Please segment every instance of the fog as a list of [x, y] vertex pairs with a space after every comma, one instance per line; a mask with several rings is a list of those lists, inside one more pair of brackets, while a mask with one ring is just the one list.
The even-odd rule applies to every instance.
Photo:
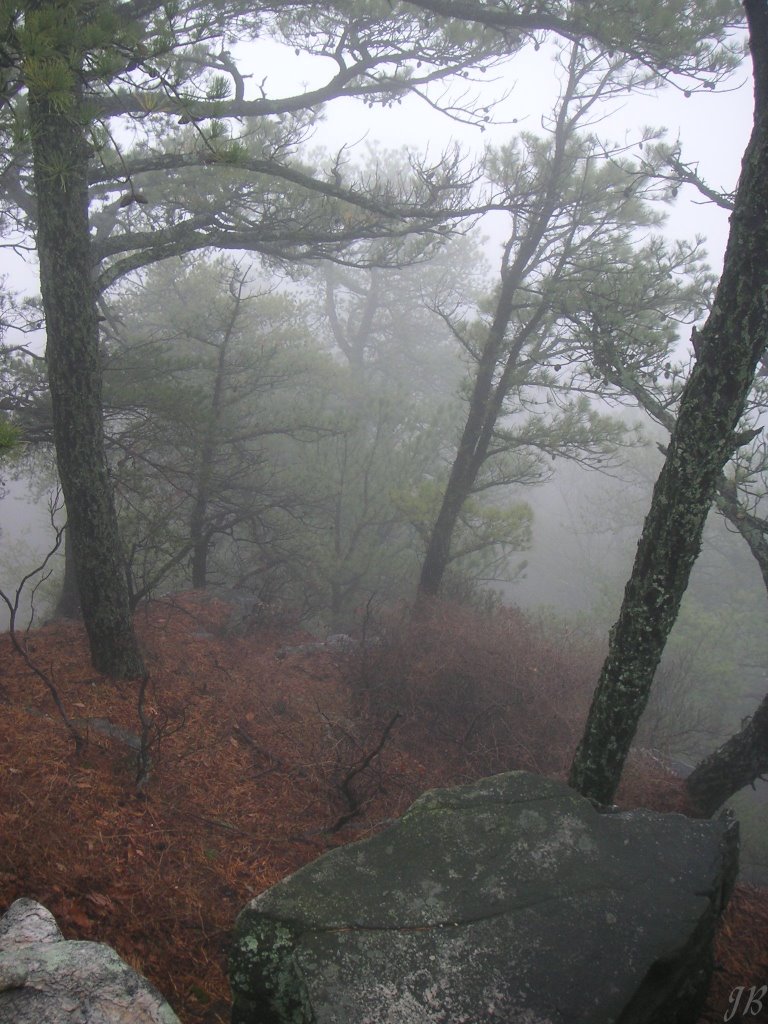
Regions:
[[[470, 249], [457, 246], [410, 270], [367, 272], [329, 269], [316, 259], [295, 266], [250, 255], [222, 268], [201, 261], [169, 262], [114, 289], [104, 335], [110, 455], [135, 588], [153, 593], [190, 584], [190, 559], [175, 562], [205, 477], [209, 490], [211, 545], [202, 571], [213, 585], [249, 587], [264, 598], [307, 608], [305, 624], [316, 631], [355, 629], [369, 598], [381, 605], [412, 596], [425, 533], [435, 512], [436, 485], [445, 481], [465, 410], [474, 337], [465, 324], [486, 324], [509, 224], [494, 214], [477, 224]], [[465, 525], [467, 535], [504, 526], [524, 538], [527, 504], [533, 511], [531, 544], [484, 561], [476, 552], [459, 564], [461, 573], [501, 590], [505, 599], [543, 617], [564, 617], [602, 644], [614, 620], [662, 457], [656, 444], [665, 438], [638, 410], [624, 410], [623, 423], [642, 421], [646, 438], [600, 472], [560, 456], [519, 468], [517, 479], [540, 477], [545, 483], [505, 486], [495, 507], [482, 502]], [[696, 759], [736, 728], [765, 690], [768, 603], [759, 570], [743, 544], [713, 513], [700, 559], [662, 667], [663, 684], [703, 726], [684, 735], [671, 731], [670, 718], [644, 740], [684, 759]], [[521, 131], [542, 133], [560, 88], [552, 74], [552, 50], [526, 51], [514, 65], [514, 77], [471, 86], [496, 105], [489, 124], [471, 126], [438, 114], [413, 96], [388, 109], [372, 109], [350, 100], [329, 104], [324, 118], [308, 132], [305, 151], [340, 175], [382, 153], [394, 167], [407, 149], [437, 157], [456, 141], [472, 160]], [[733, 189], [750, 125], [751, 92], [746, 68], [716, 94], [671, 88], [611, 102], [588, 126], [638, 158], [645, 125], [666, 127], [668, 141], [680, 140], [684, 157], [713, 188]], [[22, 477], [8, 480], [0, 505], [0, 586], [10, 596], [51, 545], [46, 487]], [[713, 270], [720, 269], [728, 227], [727, 214], [689, 187], [668, 205], [667, 239], [703, 235]], [[261, 42], [238, 52], [272, 90], [287, 95], [325, 81], [327, 63]], [[234, 266], [243, 276], [243, 304], [252, 301], [253, 317], [228, 334], [214, 318], [218, 302], [237, 292]], [[64, 563], [59, 554], [34, 599], [36, 622], [51, 614]], [[6, 254], [15, 286], [34, 295], [38, 287], [33, 267]], [[674, 353], [684, 360], [693, 319], [681, 315]], [[27, 586], [17, 622], [25, 627], [33, 614]], [[173, 568], [154, 584], [153, 570], [167, 561]], [[596, 387], [595, 407], [613, 415], [616, 406], [603, 405]], [[641, 226], [634, 237], [640, 247], [652, 230]], [[222, 381], [227, 399], [213, 406]], [[0, 606], [0, 628], [8, 625], [7, 609]], [[201, 471], [202, 453], [215, 452]]]
[[[7, 480], [2, 489], [0, 504], [2, 511], [2, 525], [0, 529], [0, 588], [13, 602], [24, 576], [36, 568], [45, 557], [54, 542], [54, 532], [51, 526], [49, 503], [53, 497], [52, 493], [22, 477], [16, 480]], [[63, 558], [57, 556], [50, 565], [54, 573], [48, 582], [36, 575], [22, 590], [16, 618], [17, 627], [26, 628], [31, 622], [40, 625], [50, 613], [55, 603], [57, 591], [63, 570]], [[8, 630], [11, 612], [3, 601], [0, 605], [0, 629]], [[39, 583], [38, 589], [33, 594], [34, 586]]]

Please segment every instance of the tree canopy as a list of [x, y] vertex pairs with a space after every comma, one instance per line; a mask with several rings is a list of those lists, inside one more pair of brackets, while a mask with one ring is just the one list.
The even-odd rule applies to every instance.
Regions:
[[[372, 104], [395, 102], [407, 92], [459, 119], [481, 122], [488, 112], [460, 92], [434, 93], [436, 83], [465, 82], [552, 34], [628, 55], [636, 70], [630, 86], [637, 89], [681, 74], [702, 87], [714, 85], [736, 61], [738, 46], [727, 39], [739, 7], [729, 2], [617, 5], [573, 3], [488, 6], [480, 3], [294, 3], [263, 4], [93, 0], [37, 0], [3, 7], [1, 107], [3, 226], [21, 240], [34, 233], [40, 266], [55, 444], [83, 610], [95, 667], [118, 676], [142, 675], [143, 665], [129, 622], [129, 596], [104, 444], [98, 298], [124, 275], [158, 261], [204, 248], [250, 250], [269, 260], [331, 259], [358, 263], [355, 241], [377, 238], [376, 262], [392, 265], [419, 257], [469, 214], [494, 203], [471, 194], [475, 176], [453, 152], [431, 160], [413, 153], [403, 171], [353, 166], [343, 150], [319, 162], [307, 157], [305, 141], [324, 103], [343, 96]], [[321, 83], [288, 97], [272, 94], [267, 81], [251, 82], [243, 43], [268, 38], [319, 60], [328, 71]]]

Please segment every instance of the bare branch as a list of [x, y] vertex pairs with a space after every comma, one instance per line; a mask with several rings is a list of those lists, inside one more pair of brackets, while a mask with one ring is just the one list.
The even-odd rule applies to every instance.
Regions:
[[76, 753], [81, 753], [86, 741], [68, 715], [56, 686], [52, 666], [46, 671], [31, 657], [26, 640], [20, 637], [16, 625], [22, 595], [27, 584], [36, 577], [40, 577], [33, 591], [50, 576], [51, 572], [47, 567], [61, 545], [66, 525], [57, 526], [55, 522], [56, 513], [62, 508], [59, 491], [51, 504], [50, 513], [51, 524], [54, 530], [54, 542], [39, 565], [24, 575], [13, 593], [9, 594], [0, 587], [0, 597], [9, 610], [9, 634], [13, 648], [33, 674], [41, 681], [50, 694], [60, 718], [74, 741]]

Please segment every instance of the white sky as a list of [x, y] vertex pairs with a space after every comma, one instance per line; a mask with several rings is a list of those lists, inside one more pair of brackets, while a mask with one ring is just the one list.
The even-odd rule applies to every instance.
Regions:
[[[323, 120], [309, 146], [334, 150], [357, 143], [357, 151], [365, 154], [367, 147], [427, 149], [435, 159], [447, 145], [457, 140], [469, 153], [479, 154], [487, 143], [502, 143], [519, 129], [537, 131], [541, 117], [549, 112], [558, 94], [550, 50], [544, 47], [536, 54], [531, 47], [510, 61], [508, 68], [491, 73], [483, 91], [483, 102], [489, 102], [508, 91], [509, 97], [492, 111], [493, 121], [482, 134], [477, 127], [461, 124], [430, 109], [424, 101], [411, 97], [389, 109], [369, 108], [355, 100], [339, 100], [328, 103]], [[729, 87], [718, 92], [699, 92], [686, 99], [681, 92], [668, 88], [643, 96], [633, 96], [612, 108], [611, 116], [599, 126], [599, 133], [616, 141], [639, 138], [643, 126], [666, 127], [668, 139], [682, 138], [684, 161], [698, 163], [701, 176], [715, 188], [733, 189], [738, 176], [740, 163], [751, 127], [752, 105], [751, 71], [748, 60], [733, 77]], [[265, 40], [234, 49], [243, 71], [256, 83], [262, 83], [270, 96], [294, 95], [325, 82], [335, 67], [332, 61], [295, 54], [294, 50]], [[668, 209], [668, 233], [676, 238], [704, 234], [713, 268], [719, 272], [728, 232], [727, 214], [704, 201], [690, 188], [682, 188], [676, 205]], [[11, 253], [0, 251], [0, 273], [9, 273], [13, 287], [28, 292], [38, 291], [34, 261], [23, 262]]]
[[[406, 147], [423, 151], [426, 145], [435, 157], [455, 139], [470, 152], [480, 153], [487, 143], [502, 144], [518, 129], [539, 130], [541, 116], [549, 113], [558, 94], [551, 51], [544, 47], [536, 54], [531, 47], [510, 61], [507, 69], [494, 72], [484, 89], [489, 101], [509, 92], [508, 98], [493, 110], [493, 122], [485, 132], [442, 116], [413, 96], [388, 109], [368, 108], [353, 100], [333, 101], [327, 105], [325, 119], [312, 143], [334, 151], [346, 144], [358, 143], [360, 149], [376, 143], [386, 148]], [[734, 189], [752, 121], [752, 92], [751, 69], [748, 59], [720, 92], [700, 91], [687, 98], [678, 90], [667, 88], [645, 95], [635, 95], [613, 105], [610, 118], [597, 127], [598, 134], [620, 141], [639, 138], [642, 127], [666, 128], [669, 141], [681, 137], [683, 161], [698, 164], [700, 174], [713, 188]], [[296, 55], [293, 49], [264, 41], [240, 49], [257, 82], [263, 81], [268, 95], [293, 95], [300, 89], [318, 87], [333, 70], [333, 62]], [[706, 236], [713, 270], [720, 271], [728, 232], [727, 213], [701, 200], [690, 187], [681, 189], [677, 204], [669, 209], [668, 233], [674, 237]]]

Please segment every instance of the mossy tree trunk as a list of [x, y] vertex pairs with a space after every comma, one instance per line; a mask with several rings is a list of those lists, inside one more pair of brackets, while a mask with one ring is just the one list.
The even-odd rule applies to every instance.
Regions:
[[104, 447], [98, 326], [90, 246], [87, 182], [88, 152], [78, 77], [81, 69], [70, 67], [70, 58], [63, 50], [60, 65], [72, 73], [67, 95], [30, 84], [30, 123], [37, 205], [37, 240], [40, 263], [41, 288], [47, 331], [47, 360], [57, 464], [68, 515], [68, 525], [84, 623], [88, 632], [92, 662], [96, 670], [122, 679], [142, 676], [144, 667], [131, 624], [128, 589]]
[[578, 791], [604, 804], [612, 801], [629, 748], [650, 693], [653, 677], [674, 622], [701, 544], [702, 531], [725, 463], [743, 440], [736, 433], [757, 365], [768, 338], [768, 5], [765, 0], [746, 0], [755, 83], [755, 112], [753, 133], [744, 156], [722, 276], [710, 316], [700, 334], [699, 356], [681, 397], [680, 409], [663, 468], [658, 478], [618, 620], [611, 631], [609, 650], [592, 703], [586, 727], [572, 766], [570, 782]]

